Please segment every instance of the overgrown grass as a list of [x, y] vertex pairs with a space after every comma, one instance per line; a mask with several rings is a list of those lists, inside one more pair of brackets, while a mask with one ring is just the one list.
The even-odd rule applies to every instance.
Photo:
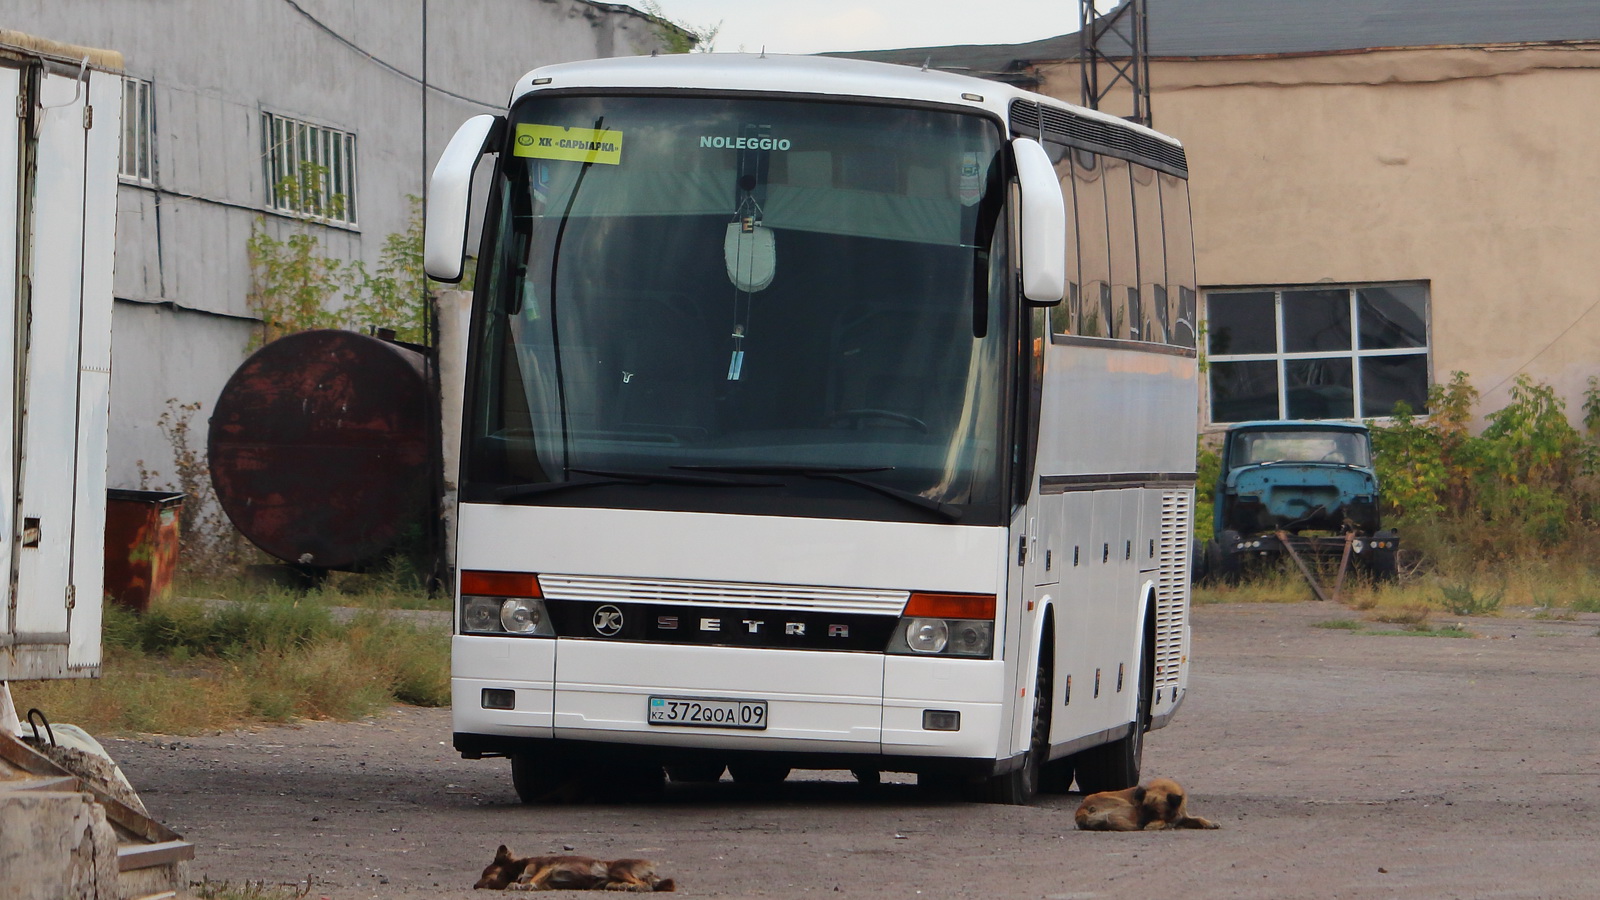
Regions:
[[[1480, 395], [1460, 372], [1430, 389], [1427, 415], [1416, 415], [1400, 404], [1386, 422], [1371, 424], [1386, 526], [1398, 529], [1403, 547], [1400, 583], [1375, 585], [1358, 578], [1348, 589], [1345, 602], [1375, 619], [1417, 617], [1425, 609], [1460, 616], [1494, 615], [1512, 607], [1573, 614], [1600, 612], [1600, 377], [1591, 378], [1582, 402], [1581, 427], [1575, 426], [1562, 400], [1550, 386], [1520, 376], [1510, 389], [1508, 402], [1499, 410], [1479, 410]], [[1237, 586], [1197, 586], [1196, 603], [1306, 600], [1311, 594], [1297, 574], [1269, 570]], [[1195, 529], [1197, 537], [1208, 535], [1216, 457], [1201, 443]], [[1324, 571], [1323, 585], [1332, 584], [1332, 573]]]
[[1335, 619], [1314, 623], [1312, 627], [1334, 630], [1354, 631], [1362, 631], [1365, 627], [1361, 622], [1351, 619]]
[[1459, 624], [1452, 624], [1437, 626], [1431, 626], [1420, 624], [1402, 629], [1385, 629], [1366, 631], [1362, 633], [1380, 636], [1389, 636], [1463, 638], [1477, 637], [1474, 633]]
[[11, 687], [19, 708], [39, 707], [54, 721], [69, 722], [102, 733], [148, 732], [186, 734], [248, 724], [284, 722], [296, 718], [350, 719], [370, 714], [397, 702], [436, 707], [449, 703], [449, 639], [446, 631], [423, 631], [407, 623], [392, 621], [376, 610], [359, 613], [348, 622], [337, 622], [325, 605], [269, 599], [209, 607], [193, 600], [162, 601], [140, 616], [109, 604], [105, 613], [103, 674], [100, 679], [21, 683]]
[[428, 593], [423, 577], [404, 556], [396, 556], [380, 568], [364, 573], [331, 572], [322, 583], [311, 587], [294, 583], [294, 574], [284, 566], [260, 566], [243, 577], [180, 575], [175, 592], [177, 596], [255, 602], [280, 602], [312, 606], [387, 609], [451, 609], [451, 598], [447, 592]]
[[1430, 626], [1422, 622], [1412, 623], [1401, 629], [1377, 629], [1369, 628], [1366, 623], [1351, 619], [1333, 619], [1315, 623], [1311, 627], [1368, 635], [1385, 636], [1465, 637], [1475, 637], [1473, 633], [1458, 623], [1438, 626]]

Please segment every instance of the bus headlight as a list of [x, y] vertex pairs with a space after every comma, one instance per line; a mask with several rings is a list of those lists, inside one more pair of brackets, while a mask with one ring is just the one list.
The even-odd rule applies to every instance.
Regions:
[[511, 598], [470, 596], [462, 598], [462, 634], [492, 634], [554, 637], [555, 633], [542, 598]]
[[542, 600], [533, 600], [521, 598], [506, 599], [502, 604], [499, 615], [500, 624], [507, 632], [515, 634], [533, 634], [546, 620]]
[[902, 617], [892, 633], [886, 652], [892, 654], [976, 658], [991, 658], [993, 649], [993, 622], [989, 620], [946, 619], [923, 617]]
[[501, 630], [499, 626], [499, 615], [501, 603], [500, 598], [478, 597], [465, 597], [462, 606], [462, 631], [470, 633], [493, 633]]
[[916, 653], [939, 653], [947, 647], [949, 635], [949, 627], [946, 621], [941, 619], [912, 618], [907, 620], [904, 629], [904, 639], [909, 649]]

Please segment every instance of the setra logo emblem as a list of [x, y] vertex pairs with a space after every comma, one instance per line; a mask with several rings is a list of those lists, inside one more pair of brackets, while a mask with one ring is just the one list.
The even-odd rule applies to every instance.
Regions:
[[610, 605], [600, 606], [595, 612], [591, 623], [595, 631], [601, 635], [609, 637], [618, 634], [622, 629], [624, 621], [623, 613], [617, 607]]

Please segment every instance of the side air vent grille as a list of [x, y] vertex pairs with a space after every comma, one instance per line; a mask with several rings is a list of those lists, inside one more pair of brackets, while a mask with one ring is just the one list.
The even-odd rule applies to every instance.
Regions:
[[1183, 148], [1146, 134], [1101, 121], [1080, 116], [1057, 108], [1019, 99], [1012, 102], [1010, 109], [1011, 130], [1014, 134], [1027, 137], [1043, 137], [1073, 146], [1139, 162], [1181, 177], [1187, 177], [1187, 160]]
[[1182, 684], [1186, 657], [1184, 642], [1187, 630], [1190, 580], [1190, 523], [1192, 516], [1192, 490], [1174, 490], [1163, 492], [1159, 544], [1159, 568], [1156, 582], [1155, 641], [1155, 689], [1169, 689], [1174, 697]]

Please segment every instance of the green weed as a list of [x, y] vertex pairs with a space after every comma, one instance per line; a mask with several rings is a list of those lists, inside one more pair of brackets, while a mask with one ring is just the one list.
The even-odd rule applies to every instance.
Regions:
[[449, 703], [449, 636], [446, 630], [422, 630], [369, 610], [346, 622], [336, 621], [327, 606], [279, 601], [212, 604], [180, 600], [156, 603], [142, 616], [112, 605], [106, 608], [103, 672], [100, 679], [23, 683], [13, 687], [19, 706], [43, 708], [55, 721], [70, 721], [96, 732], [194, 733], [256, 722], [281, 722], [296, 718], [357, 719], [397, 702], [438, 707]]
[[1358, 632], [1363, 630], [1365, 626], [1359, 621], [1348, 619], [1335, 619], [1314, 623], [1312, 627], [1325, 629]]
[[1425, 624], [1419, 624], [1402, 629], [1372, 630], [1363, 633], [1379, 636], [1432, 637], [1451, 638], [1471, 638], [1477, 635], [1457, 624], [1432, 627]]
[[1467, 616], [1486, 615], [1498, 611], [1506, 593], [1506, 586], [1502, 583], [1498, 590], [1479, 592], [1470, 581], [1440, 585], [1444, 609], [1455, 615]]

